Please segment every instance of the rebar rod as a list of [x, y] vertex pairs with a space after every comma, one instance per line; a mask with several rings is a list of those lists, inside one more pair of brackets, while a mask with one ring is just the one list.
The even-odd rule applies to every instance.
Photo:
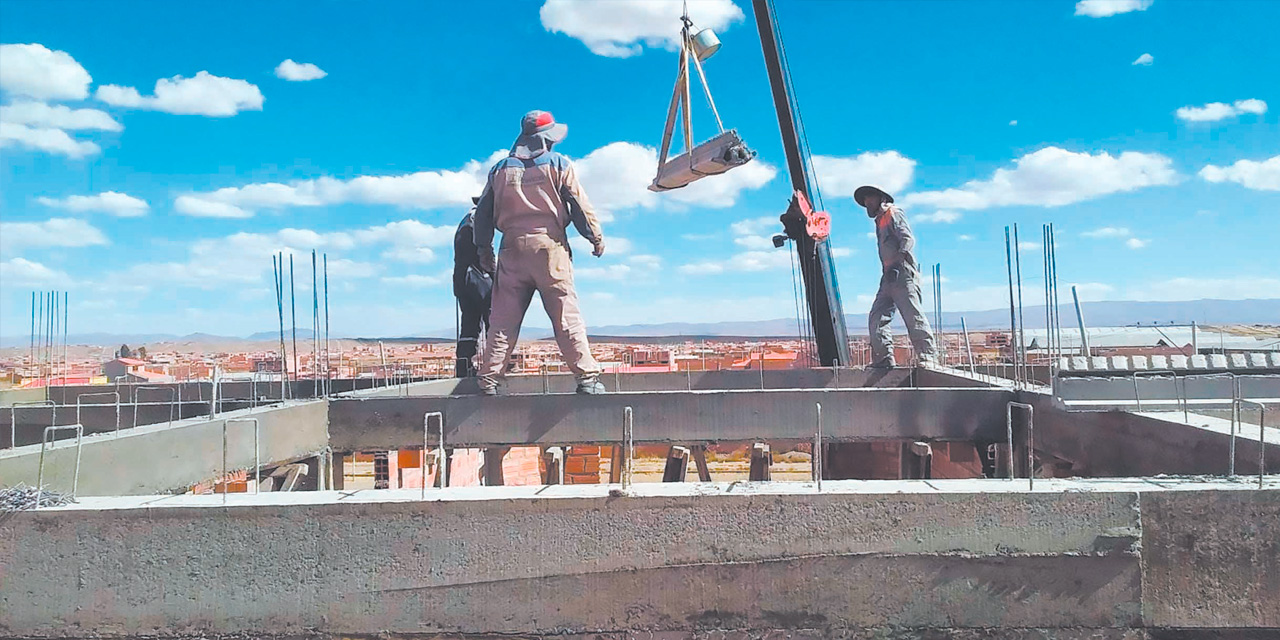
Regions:
[[312, 366], [313, 382], [313, 397], [320, 397], [319, 362], [319, 306], [317, 280], [317, 257], [315, 249], [311, 251], [312, 265], [312, 274], [313, 280], [312, 284], [313, 300], [313, 362]]
[[297, 382], [299, 373], [298, 364], [297, 334], [296, 317], [296, 297], [295, 292], [296, 283], [294, 275], [294, 265], [293, 254], [290, 253], [289, 259], [290, 269], [290, 289], [291, 311], [291, 321], [292, 341], [294, 370], [293, 377], [293, 382]]
[[330, 336], [329, 313], [329, 293], [327, 271], [327, 252], [323, 260], [324, 311], [324, 345], [325, 391], [325, 396], [328, 397], [331, 393], [332, 382], [329, 368], [330, 364], [330, 344], [329, 340]]
[[1014, 377], [1015, 387], [1017, 384], [1017, 358], [1018, 358], [1016, 346], [1017, 334], [1017, 328], [1015, 310], [1015, 300], [1013, 290], [1013, 278], [1012, 261], [1010, 228], [1006, 225], [1005, 229], [1006, 249], [1006, 261], [1008, 276], [1009, 296], [1010, 324], [1011, 329], [1008, 344], [1009, 344], [1012, 363], [1014, 367]]
[[1023, 303], [1022, 282], [1020, 264], [1020, 249], [1018, 233], [1018, 226], [1015, 222], [1013, 226], [1015, 253], [1014, 254], [1016, 270], [1018, 301], [1018, 339], [1021, 350], [1022, 380], [1025, 387], [1028, 383], [1030, 378], [1029, 372], [1027, 346], [1025, 340], [1025, 326], [1023, 312]]

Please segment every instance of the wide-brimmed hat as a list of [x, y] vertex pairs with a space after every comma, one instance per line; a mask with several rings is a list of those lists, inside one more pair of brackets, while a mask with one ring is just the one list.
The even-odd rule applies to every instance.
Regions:
[[562, 141], [567, 134], [567, 125], [556, 122], [552, 114], [546, 111], [534, 110], [524, 115], [521, 122], [521, 133], [512, 149], [516, 153], [531, 154], [548, 149], [550, 145]]
[[869, 185], [865, 185], [857, 188], [854, 193], [854, 200], [860, 206], [864, 206], [863, 201], [866, 195], [874, 193], [880, 195], [885, 202], [892, 203], [894, 202], [892, 195], [875, 186]]

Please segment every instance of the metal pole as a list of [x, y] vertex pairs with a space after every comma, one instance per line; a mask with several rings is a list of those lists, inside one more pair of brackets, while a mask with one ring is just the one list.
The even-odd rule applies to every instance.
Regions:
[[1025, 325], [1023, 313], [1023, 297], [1020, 264], [1020, 250], [1018, 232], [1018, 226], [1015, 222], [1013, 226], [1014, 240], [1014, 252], [1017, 282], [1017, 293], [1019, 345], [1022, 351], [1022, 379], [1025, 386], [1030, 381], [1027, 346], [1025, 340]]
[[1193, 353], [1194, 354], [1198, 353], [1198, 344], [1197, 325], [1195, 321], [1191, 321], [1191, 333]]
[[68, 347], [68, 331], [67, 331], [69, 320], [69, 292], [64, 291], [63, 312], [64, 312], [63, 325], [63, 345], [62, 386], [65, 387], [67, 383], [67, 373], [69, 368]]
[[1050, 249], [1050, 265], [1052, 288], [1051, 300], [1053, 307], [1052, 317], [1054, 329], [1055, 361], [1060, 360], [1063, 353], [1061, 335], [1060, 305], [1058, 293], [1059, 289], [1057, 273], [1056, 252], [1056, 230], [1052, 222], [1049, 226]]
[[330, 362], [330, 344], [329, 339], [330, 335], [329, 314], [329, 293], [327, 271], [327, 254], [325, 254], [323, 267], [324, 291], [324, 357], [326, 388], [325, 395], [327, 398], [331, 394], [332, 381], [329, 368]]
[[282, 254], [272, 256], [276, 299], [277, 303], [279, 334], [279, 350], [278, 357], [280, 368], [281, 390], [280, 394], [282, 402], [287, 396], [286, 391], [288, 385], [288, 375], [287, 352], [284, 334], [282, 301], [283, 259]]
[[964, 338], [966, 351], [967, 352], [970, 374], [975, 373], [975, 368], [973, 356], [971, 348], [969, 336], [965, 322], [965, 318], [962, 315], [961, 320], [962, 330]]
[[319, 300], [317, 270], [317, 255], [314, 248], [311, 253], [313, 283], [312, 281], [313, 301], [313, 363], [312, 367], [313, 381], [313, 398], [320, 396], [319, 361]]
[[822, 407], [820, 403], [815, 403], [816, 409], [816, 429], [812, 455], [814, 474], [817, 492], [821, 492], [822, 488], [823, 465], [822, 452]]
[[[826, 241], [819, 242], [802, 232], [798, 238], [793, 238], [800, 263], [814, 336], [822, 367], [849, 363], [848, 337], [830, 244]], [[793, 105], [795, 101], [780, 52], [777, 23], [770, 0], [753, 0], [752, 4], [778, 122], [793, 192], [798, 192], [817, 207], [809, 180]]]
[[625, 457], [623, 464], [622, 482], [624, 491], [628, 490], [631, 486], [632, 482], [634, 451], [634, 434], [633, 411], [632, 407], [626, 406], [623, 413], [623, 434]]
[[28, 367], [33, 366], [35, 361], [36, 320], [36, 292], [32, 290], [31, 311], [31, 319], [29, 354]]
[[1086, 358], [1091, 357], [1091, 350], [1089, 344], [1086, 325], [1083, 317], [1082, 308], [1079, 300], [1077, 286], [1072, 284], [1072, 294], [1078, 321], [1081, 343], [1082, 353]]
[[292, 252], [289, 259], [290, 268], [290, 288], [291, 310], [292, 340], [294, 372], [293, 377], [293, 381], [297, 381], [299, 372], [298, 365], [297, 333], [296, 318], [296, 300], [295, 291], [294, 262]]
[[1015, 311], [1015, 301], [1013, 289], [1014, 281], [1013, 277], [1012, 256], [1010, 228], [1006, 225], [1005, 229], [1006, 245], [1006, 260], [1008, 276], [1010, 321], [1011, 328], [1009, 342], [1012, 362], [1014, 366], [1014, 375], [1015, 387], [1018, 383], [1017, 360], [1018, 356], [1017, 347], [1017, 325]]

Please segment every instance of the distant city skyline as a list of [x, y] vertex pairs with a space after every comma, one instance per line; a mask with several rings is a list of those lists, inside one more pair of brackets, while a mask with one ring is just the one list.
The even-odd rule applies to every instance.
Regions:
[[[603, 3], [550, 0], [540, 3], [226, 5], [216, 10], [179, 4], [5, 3], [0, 41], [0, 336], [27, 335], [31, 290], [69, 290], [71, 332], [245, 335], [277, 327], [270, 256], [278, 250], [295, 257], [300, 325], [310, 326], [310, 250], [328, 253], [333, 334], [353, 336], [412, 335], [454, 323], [449, 278], [452, 233], [490, 164], [508, 148], [524, 111], [545, 108], [571, 128], [561, 150], [576, 160], [584, 187], [604, 213], [608, 253], [600, 260], [575, 250], [575, 266], [588, 326], [759, 321], [795, 316], [791, 254], [768, 243], [788, 200], [785, 163], [749, 2], [690, 1], [693, 21], [716, 29], [725, 46], [705, 67], [721, 115], [759, 154], [756, 162], [661, 196], [647, 191], [676, 66], [670, 40], [679, 29], [680, 0], [619, 0]], [[875, 182], [895, 193], [916, 230], [922, 263], [941, 263], [947, 311], [1000, 309], [1007, 304], [1003, 227], [1019, 224], [1027, 301], [1040, 295], [1040, 224], [1056, 223], [1061, 286], [1077, 283], [1085, 300], [1280, 299], [1280, 118], [1279, 49], [1271, 45], [1280, 3], [1119, 2], [1032, 2], [779, 3], [780, 24], [825, 206], [833, 215], [833, 241], [846, 313], [864, 314], [880, 276], [869, 222], [850, 197], [858, 184]], [[709, 108], [694, 102], [695, 137], [715, 133]], [[541, 310], [532, 311], [529, 325], [546, 326]], [[527, 62], [512, 64], [512, 48], [527, 53]]]

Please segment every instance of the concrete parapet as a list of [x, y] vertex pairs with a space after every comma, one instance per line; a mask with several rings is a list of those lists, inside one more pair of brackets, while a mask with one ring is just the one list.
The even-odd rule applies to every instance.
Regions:
[[1052, 635], [1063, 630], [1226, 626], [1248, 628], [1275, 624], [1276, 543], [1280, 538], [1280, 482], [1261, 492], [1228, 482], [1042, 480], [1034, 493], [1007, 481], [831, 481], [818, 494], [808, 483], [637, 485], [629, 496], [612, 495], [608, 486], [501, 487], [434, 490], [421, 502], [418, 490], [232, 495], [225, 508], [219, 496], [87, 499], [80, 505], [15, 514], [0, 524], [0, 635], [197, 637], [203, 634], [463, 634], [676, 633], [768, 629], [820, 629], [831, 638], [874, 628], [980, 630], [1051, 629], [1050, 637], [1121, 637]]
[[[309, 400], [257, 409], [227, 412], [214, 419], [198, 418], [122, 430], [119, 434], [107, 433], [85, 436], [82, 447], [78, 491], [81, 496], [146, 495], [181, 489], [213, 478], [222, 472], [223, 424], [232, 421], [227, 430], [227, 465], [230, 470], [252, 468], [255, 460], [253, 425], [247, 419], [259, 419], [260, 457], [263, 465], [294, 460], [323, 451], [327, 444], [327, 401]], [[37, 480], [41, 445], [35, 444], [0, 451], [0, 486], [12, 486], [21, 482], [34, 486]], [[60, 440], [45, 450], [44, 477], [46, 488], [70, 493], [76, 464], [77, 448], [73, 438]]]

